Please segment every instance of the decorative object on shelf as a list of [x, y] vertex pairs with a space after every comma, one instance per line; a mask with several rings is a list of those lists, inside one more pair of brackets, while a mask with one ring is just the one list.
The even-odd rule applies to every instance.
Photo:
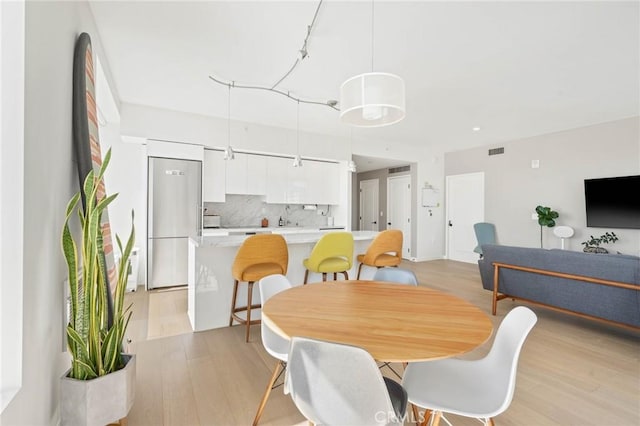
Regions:
[[555, 236], [559, 237], [561, 240], [561, 249], [565, 249], [565, 239], [568, 238], [572, 237], [574, 234], [574, 229], [568, 226], [558, 226], [556, 227], [555, 227], [553, 232]]
[[293, 161], [293, 167], [302, 167], [302, 160], [300, 154], [299, 128], [300, 103], [298, 100], [297, 105], [297, 112], [296, 133], [296, 137], [297, 153]]
[[538, 218], [538, 223], [540, 226], [540, 245], [543, 249], [543, 227], [553, 227], [556, 225], [555, 218], [556, 220], [559, 216], [558, 212], [554, 211], [549, 207], [538, 205], [535, 210], [537, 214]]
[[609, 252], [605, 247], [600, 247], [600, 244], [610, 243], [614, 243], [619, 240], [619, 239], [614, 232], [606, 232], [606, 233], [597, 238], [591, 235], [589, 239], [581, 243], [584, 247], [583, 251], [589, 253], [600, 253], [604, 254]]
[[[63, 253], [67, 264], [70, 295], [69, 320], [67, 327], [67, 341], [72, 360], [72, 366], [61, 379], [61, 414], [62, 424], [107, 424], [125, 418], [133, 403], [135, 378], [135, 359], [133, 355], [122, 354], [124, 337], [131, 314], [131, 305], [124, 307], [124, 298], [128, 276], [128, 264], [135, 238], [132, 213], [132, 228], [124, 250], [118, 235], [115, 240], [121, 252], [113, 294], [113, 307], [109, 303], [111, 297], [110, 290], [106, 283], [105, 243], [100, 225], [101, 217], [110, 203], [116, 198], [117, 194], [107, 196], [104, 190], [103, 176], [112, 155], [109, 149], [97, 175], [91, 170], [88, 174], [81, 190], [72, 197], [68, 204], [61, 238]], [[69, 226], [70, 218], [76, 211], [80, 220], [81, 238], [78, 248]], [[84, 195], [85, 203], [84, 210], [79, 207], [80, 195]]]
[[269, 226], [269, 222], [267, 218], [266, 217], [261, 220], [261, 227], [263, 227], [264, 228]]
[[372, 0], [371, 5], [371, 72], [357, 75], [348, 79], [340, 87], [340, 119], [344, 123], [360, 127], [380, 127], [394, 124], [402, 120], [405, 116], [405, 86], [402, 78], [394, 74], [379, 72], [374, 72], [374, 4]]
[[227, 137], [228, 141], [227, 146], [224, 151], [224, 160], [235, 160], [235, 154], [233, 149], [230, 144], [231, 134], [231, 115], [230, 111], [231, 105], [231, 90], [232, 82], [228, 86], [228, 114], [227, 133]]

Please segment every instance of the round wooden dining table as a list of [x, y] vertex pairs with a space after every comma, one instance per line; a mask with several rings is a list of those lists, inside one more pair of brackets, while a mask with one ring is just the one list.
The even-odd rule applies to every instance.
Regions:
[[273, 331], [286, 338], [299, 336], [363, 347], [379, 362], [413, 362], [440, 359], [459, 355], [470, 351], [486, 342], [492, 334], [493, 326], [487, 314], [472, 304], [456, 296], [421, 286], [413, 286], [374, 281], [353, 280], [349, 281], [334, 281], [296, 286], [272, 296], [262, 307], [262, 319]]

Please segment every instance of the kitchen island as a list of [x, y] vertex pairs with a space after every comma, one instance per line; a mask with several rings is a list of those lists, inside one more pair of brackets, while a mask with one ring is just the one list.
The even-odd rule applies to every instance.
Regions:
[[[188, 257], [189, 266], [188, 277], [188, 315], [193, 331], [200, 331], [228, 326], [234, 280], [231, 273], [231, 267], [239, 247], [248, 236], [244, 235], [223, 235], [190, 238]], [[289, 259], [287, 277], [294, 286], [302, 285], [305, 271], [303, 260], [309, 256], [315, 244], [325, 232], [299, 232], [282, 234], [288, 244]], [[348, 272], [350, 278], [355, 279], [358, 265], [356, 259], [357, 254], [364, 253], [373, 239], [379, 233], [371, 231], [353, 231], [354, 241], [354, 256], [352, 269]], [[237, 303], [245, 303], [247, 296], [247, 284], [239, 286]], [[364, 266], [362, 270], [361, 279], [372, 279], [375, 269]], [[253, 303], [259, 304], [260, 300], [258, 286], [254, 286]], [[321, 274], [309, 273], [309, 282], [321, 281]], [[260, 309], [252, 311], [252, 318], [259, 318]]]

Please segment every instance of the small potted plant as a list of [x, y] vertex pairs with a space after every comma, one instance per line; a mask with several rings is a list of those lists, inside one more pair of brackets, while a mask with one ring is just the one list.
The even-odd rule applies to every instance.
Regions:
[[[61, 420], [63, 425], [88, 424], [107, 424], [125, 418], [133, 402], [135, 377], [135, 355], [123, 354], [123, 341], [131, 313], [131, 305], [124, 307], [124, 298], [128, 274], [128, 263], [135, 239], [135, 231], [133, 226], [124, 250], [120, 240], [116, 235], [117, 244], [122, 254], [118, 266], [115, 288], [112, 294], [108, 282], [101, 222], [102, 213], [117, 195], [101, 194], [99, 190], [111, 153], [109, 149], [97, 176], [91, 170], [87, 175], [82, 190], [74, 195], [68, 204], [61, 239], [63, 253], [67, 264], [70, 295], [69, 320], [66, 331], [69, 352], [72, 358], [71, 368], [61, 377]], [[80, 226], [78, 244], [71, 232], [70, 219], [76, 210]], [[82, 194], [86, 204], [83, 209], [78, 205]], [[110, 308], [111, 295], [114, 300]]]
[[535, 210], [538, 216], [538, 223], [540, 226], [540, 243], [541, 249], [543, 246], [543, 227], [554, 227], [556, 224], [555, 219], [559, 218], [559, 213], [553, 210], [549, 207], [538, 205]]
[[606, 232], [606, 233], [597, 238], [591, 235], [589, 239], [581, 243], [584, 247], [583, 251], [589, 253], [608, 253], [607, 249], [603, 247], [600, 247], [600, 244], [607, 243], [615, 243], [619, 239], [614, 232]]

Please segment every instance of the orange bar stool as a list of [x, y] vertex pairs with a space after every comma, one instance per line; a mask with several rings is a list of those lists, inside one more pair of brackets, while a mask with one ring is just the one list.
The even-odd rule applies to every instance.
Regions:
[[327, 273], [332, 273], [335, 281], [337, 277], [337, 273], [342, 273], [347, 281], [349, 279], [347, 271], [351, 269], [353, 261], [354, 240], [353, 235], [349, 232], [330, 232], [322, 236], [315, 245], [309, 257], [303, 260], [303, 264], [306, 269], [304, 280], [304, 284], [307, 283], [309, 272], [322, 273], [322, 281], [327, 281]]
[[357, 274], [357, 279], [360, 278], [361, 269], [363, 265], [379, 268], [387, 266], [396, 267], [401, 263], [402, 257], [403, 234], [401, 230], [382, 230], [374, 239], [369, 246], [366, 252], [357, 256], [357, 261], [360, 262]]
[[[261, 304], [252, 304], [252, 298], [253, 284], [266, 276], [276, 274], [286, 275], [288, 266], [288, 249], [285, 239], [280, 234], [259, 234], [248, 237], [239, 248], [232, 266], [232, 275], [234, 279], [234, 285], [229, 326], [233, 324], [234, 320], [241, 324], [246, 324], [246, 342], [249, 341], [250, 325], [260, 324], [260, 319], [251, 319], [252, 309], [261, 308]], [[248, 282], [247, 302], [245, 306], [236, 306], [238, 288], [240, 282]], [[238, 315], [246, 311], [246, 316]]]

